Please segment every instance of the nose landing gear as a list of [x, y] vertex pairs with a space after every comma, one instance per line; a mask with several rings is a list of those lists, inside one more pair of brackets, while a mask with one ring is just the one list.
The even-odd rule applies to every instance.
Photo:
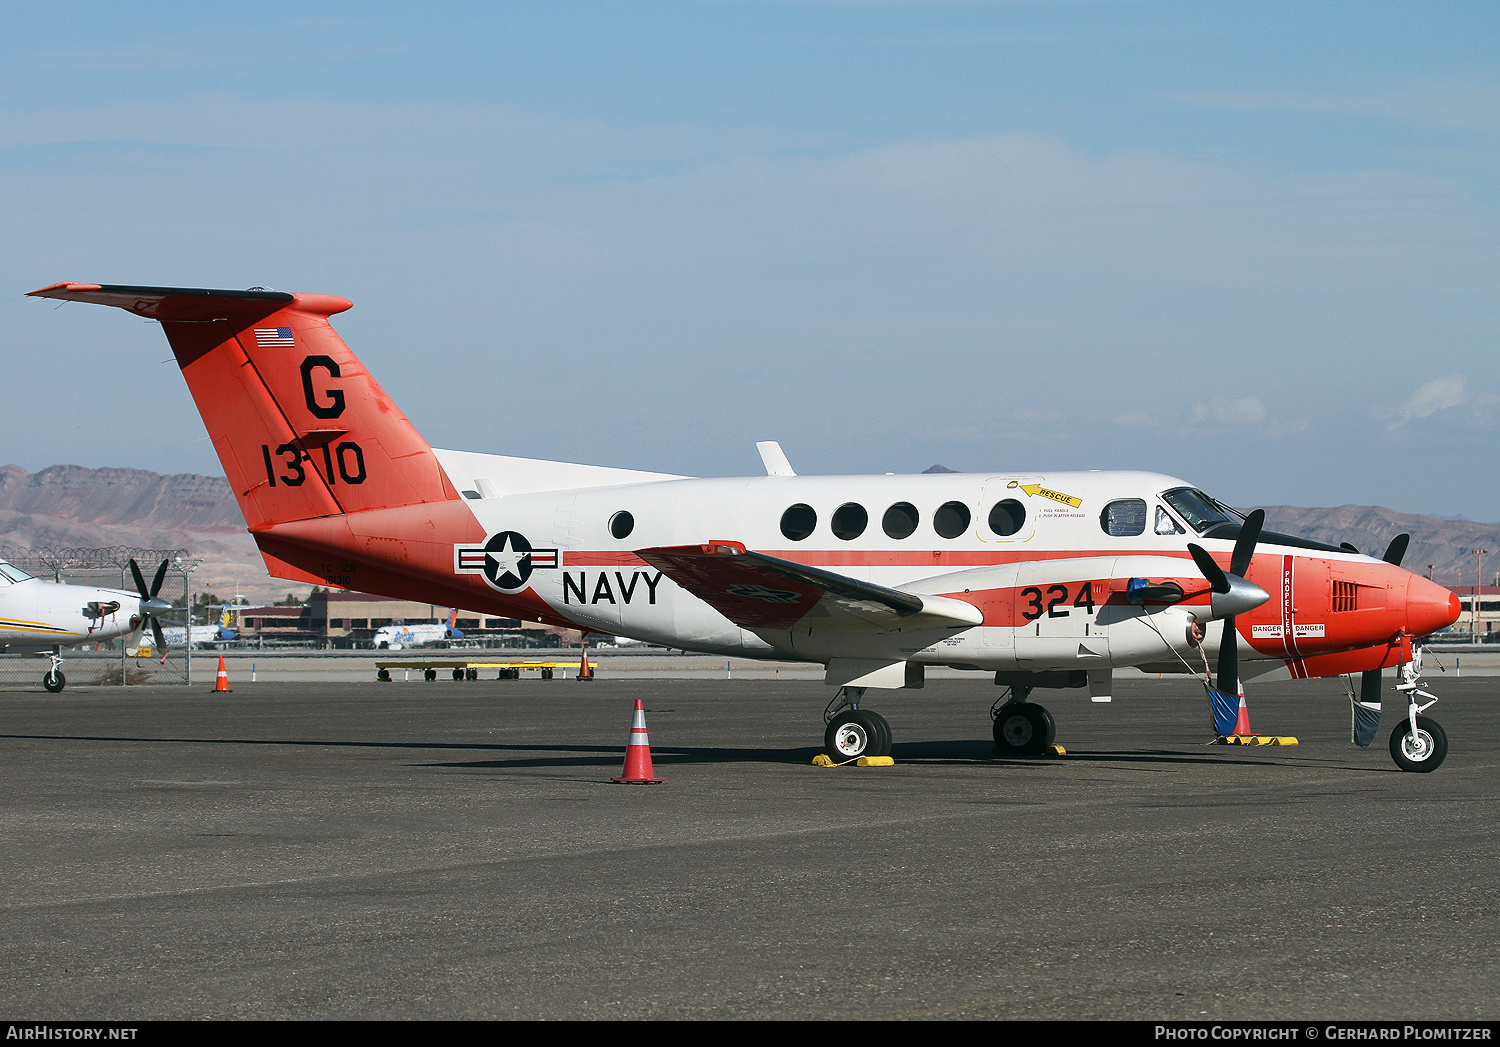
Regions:
[[63, 660], [61, 656], [61, 647], [57, 644], [49, 655], [51, 666], [42, 679], [43, 686], [50, 693], [59, 693], [63, 691], [66, 685], [66, 678], [60, 669]]
[[1389, 744], [1391, 756], [1398, 767], [1403, 771], [1423, 773], [1431, 772], [1441, 765], [1447, 754], [1448, 745], [1445, 733], [1436, 720], [1420, 715], [1437, 702], [1437, 697], [1421, 688], [1422, 651], [1414, 645], [1412, 660], [1400, 666], [1401, 680], [1395, 689], [1405, 694], [1408, 700], [1407, 715], [1392, 733]]

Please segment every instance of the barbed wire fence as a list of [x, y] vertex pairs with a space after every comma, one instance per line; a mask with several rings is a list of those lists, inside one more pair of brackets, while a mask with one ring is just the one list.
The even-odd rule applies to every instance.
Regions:
[[[193, 602], [192, 572], [203, 562], [188, 556], [186, 549], [154, 549], [128, 546], [23, 548], [0, 546], [0, 558], [45, 582], [84, 585], [120, 590], [135, 598], [139, 596], [128, 564], [135, 559], [148, 586], [163, 560], [169, 565], [158, 596], [182, 604], [181, 608], [162, 615], [162, 626], [173, 632], [166, 651], [156, 650], [149, 626], [139, 634], [102, 643], [63, 648], [63, 671], [69, 687], [94, 685], [187, 684], [212, 677], [202, 652], [195, 667], [188, 619]], [[51, 665], [46, 655], [0, 654], [0, 688], [43, 691], [42, 678]], [[180, 642], [172, 642], [177, 628], [182, 630]]]

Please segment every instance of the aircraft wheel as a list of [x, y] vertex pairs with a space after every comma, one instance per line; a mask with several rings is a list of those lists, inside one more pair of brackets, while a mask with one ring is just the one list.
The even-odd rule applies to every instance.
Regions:
[[540, 673], [541, 679], [546, 680], [552, 680], [554, 675], [552, 668], [542, 669]]
[[1445, 733], [1436, 720], [1419, 716], [1417, 720], [1417, 732], [1412, 733], [1409, 719], [1404, 718], [1391, 734], [1389, 747], [1393, 760], [1402, 771], [1424, 773], [1434, 771], [1446, 758], [1448, 745]]
[[846, 710], [833, 718], [825, 730], [825, 747], [829, 756], [836, 762], [840, 763], [867, 756], [888, 755], [891, 742], [891, 733], [888, 723], [878, 714], [864, 710]]
[[1037, 704], [1026, 702], [1015, 702], [1003, 706], [994, 720], [993, 735], [996, 746], [1001, 756], [1039, 756], [1054, 742], [1056, 731], [1055, 722], [1049, 711]]
[[55, 693], [59, 693], [63, 691], [66, 685], [66, 677], [61, 671], [53, 670], [44, 675], [42, 682], [44, 687], [48, 692]]

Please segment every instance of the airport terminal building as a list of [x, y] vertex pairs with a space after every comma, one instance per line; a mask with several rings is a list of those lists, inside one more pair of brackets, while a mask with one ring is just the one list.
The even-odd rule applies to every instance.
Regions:
[[[313, 593], [306, 604], [236, 608], [236, 626], [242, 639], [266, 642], [293, 642], [336, 647], [368, 647], [376, 630], [392, 624], [443, 624], [451, 611], [447, 606], [396, 599], [361, 592], [333, 591]], [[570, 646], [581, 643], [581, 633], [536, 623], [460, 609], [455, 623], [466, 639], [493, 646]]]

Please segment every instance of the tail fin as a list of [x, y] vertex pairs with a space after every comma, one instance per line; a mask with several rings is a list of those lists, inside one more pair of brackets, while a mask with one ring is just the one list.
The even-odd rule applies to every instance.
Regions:
[[62, 283], [30, 293], [34, 296], [109, 305], [161, 322], [252, 533], [291, 521], [460, 499], [429, 446], [334, 331], [328, 317], [352, 307], [348, 300], [330, 295]]

